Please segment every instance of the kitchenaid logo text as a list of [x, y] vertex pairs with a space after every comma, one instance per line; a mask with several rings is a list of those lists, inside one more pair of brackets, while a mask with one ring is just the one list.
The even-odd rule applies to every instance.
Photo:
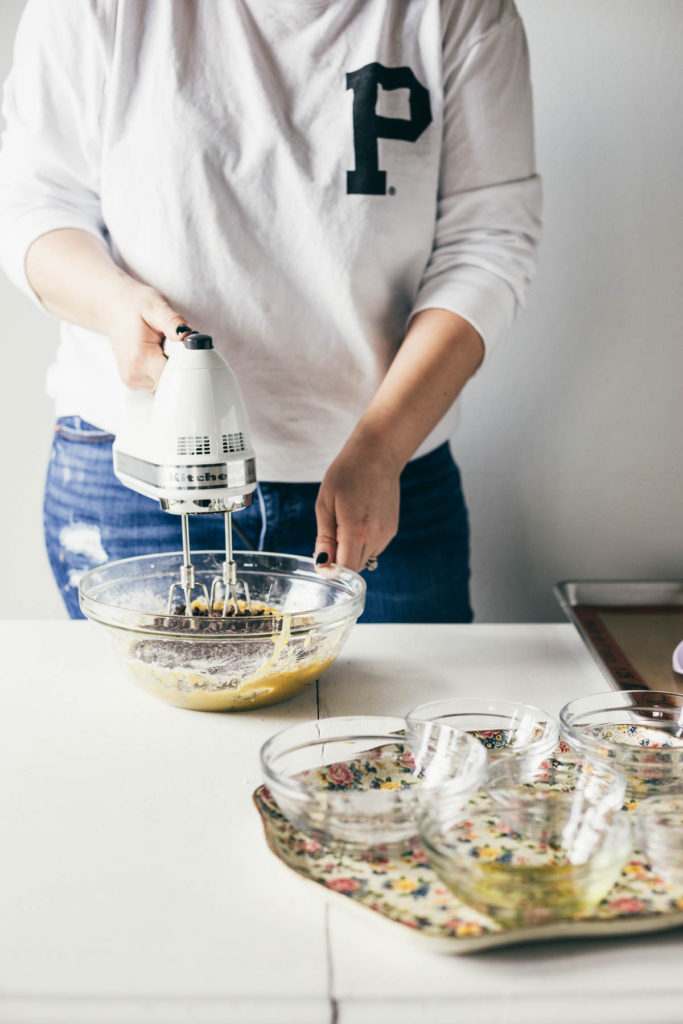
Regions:
[[[387, 68], [376, 61], [346, 75], [346, 87], [353, 90], [353, 126], [355, 161], [355, 170], [347, 172], [347, 194], [387, 195], [386, 172], [379, 169], [378, 139], [394, 139], [415, 142], [432, 121], [429, 92], [419, 81], [409, 67]], [[376, 112], [379, 86], [386, 90], [405, 89], [409, 91], [410, 118], [392, 118], [380, 116]], [[389, 188], [389, 193], [394, 195], [394, 188]]]
[[178, 484], [204, 483], [217, 482], [225, 482], [228, 478], [227, 473], [206, 471], [202, 473], [200, 472], [184, 472], [177, 470], [173, 473], [173, 480]]

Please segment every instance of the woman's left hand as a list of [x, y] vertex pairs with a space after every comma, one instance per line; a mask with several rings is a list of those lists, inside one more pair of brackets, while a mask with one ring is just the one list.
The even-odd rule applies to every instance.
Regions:
[[331, 563], [337, 563], [358, 572], [364, 569], [369, 558], [376, 557], [383, 551], [396, 534], [398, 527], [400, 493], [399, 480], [401, 467], [396, 464], [393, 454], [377, 445], [369, 445], [360, 438], [352, 436], [329, 468], [321, 484], [316, 503], [317, 533], [314, 555], [317, 567], [322, 570]]

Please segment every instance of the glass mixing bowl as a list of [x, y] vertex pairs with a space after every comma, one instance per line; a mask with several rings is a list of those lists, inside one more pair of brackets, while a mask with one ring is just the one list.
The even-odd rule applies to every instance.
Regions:
[[626, 777], [628, 800], [638, 800], [652, 795], [683, 789], [683, 694], [674, 692], [633, 690], [629, 691], [608, 691], [572, 700], [563, 707], [560, 713], [561, 733], [571, 748], [584, 758], [606, 761]]
[[[315, 680], [335, 660], [364, 606], [366, 588], [362, 577], [340, 566], [322, 576], [315, 571], [313, 559], [272, 553], [236, 551], [237, 576], [248, 584], [252, 600], [276, 611], [256, 616], [198, 617], [165, 614], [170, 586], [178, 579], [182, 556], [179, 552], [147, 555], [105, 564], [84, 575], [79, 586], [80, 605], [87, 618], [105, 628], [122, 668], [133, 682], [160, 699], [180, 707], [195, 710], [242, 710], [256, 708], [288, 699]], [[224, 552], [192, 552], [197, 581], [210, 585], [213, 577], [221, 575]]]
[[454, 816], [484, 779], [487, 754], [479, 742], [467, 734], [437, 723], [426, 723], [407, 737], [403, 717], [373, 715], [328, 718], [293, 726], [273, 736], [262, 748], [261, 760], [265, 782], [283, 812], [305, 834], [325, 846], [360, 855], [395, 852], [410, 845], [418, 831], [418, 817], [438, 793], [440, 803]]

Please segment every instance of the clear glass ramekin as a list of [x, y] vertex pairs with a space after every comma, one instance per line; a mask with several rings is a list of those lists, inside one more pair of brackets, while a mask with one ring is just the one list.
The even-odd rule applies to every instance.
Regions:
[[460, 899], [508, 927], [528, 925], [585, 915], [609, 893], [632, 849], [630, 816], [621, 809], [625, 788], [624, 778], [600, 765], [554, 759], [541, 765], [530, 782], [519, 784], [517, 774], [505, 760], [492, 765], [486, 790], [474, 795], [463, 813], [455, 819], [434, 804], [421, 820], [420, 835], [429, 860], [444, 882]]
[[612, 690], [569, 701], [560, 712], [561, 735], [580, 757], [606, 761], [626, 777], [628, 800], [638, 800], [648, 796], [683, 788], [683, 693], [641, 690], [617, 691]]
[[500, 699], [490, 699], [483, 697], [455, 697], [418, 705], [409, 712], [406, 718], [409, 733], [418, 724], [429, 721], [452, 726], [476, 736], [487, 750], [489, 767], [504, 758], [516, 769], [520, 780], [533, 773], [540, 763], [555, 750], [559, 736], [558, 721], [545, 711], [533, 705]]
[[352, 716], [329, 718], [293, 726], [273, 736], [262, 748], [261, 761], [265, 782], [284, 814], [304, 833], [327, 847], [334, 847], [361, 855], [394, 852], [409, 845], [416, 838], [418, 818], [428, 803], [436, 798], [455, 815], [485, 777], [486, 752], [479, 742], [465, 733], [429, 722], [411, 736], [406, 736], [404, 719], [397, 716]]
[[676, 793], [667, 793], [647, 798], [639, 803], [636, 812], [636, 834], [638, 846], [646, 857], [653, 871], [659, 874], [667, 881], [676, 886], [683, 886], [683, 790]]

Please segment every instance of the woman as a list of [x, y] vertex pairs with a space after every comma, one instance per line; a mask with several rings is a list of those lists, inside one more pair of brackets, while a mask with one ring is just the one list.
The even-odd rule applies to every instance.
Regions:
[[[319, 566], [335, 561], [359, 571], [382, 556], [369, 585], [366, 621], [469, 621], [468, 515], [448, 443], [457, 423], [457, 396], [524, 303], [539, 233], [540, 186], [535, 174], [528, 59], [522, 26], [512, 0], [247, 0], [174, 4], [161, 0], [29, 0], [19, 31], [4, 107], [7, 126], [0, 157], [0, 257], [9, 276], [62, 321], [60, 346], [47, 386], [56, 403], [57, 427], [46, 487], [45, 528], [51, 563], [71, 615], [78, 615], [77, 584], [83, 570], [108, 559], [179, 547], [179, 523], [148, 500], [122, 487], [111, 473], [111, 448], [124, 387], [154, 390], [166, 360], [160, 344], [185, 323], [211, 334], [241, 382], [256, 450], [260, 500], [235, 518], [251, 545], [315, 556]], [[199, 516], [193, 524], [194, 547], [221, 547], [221, 517]]]

